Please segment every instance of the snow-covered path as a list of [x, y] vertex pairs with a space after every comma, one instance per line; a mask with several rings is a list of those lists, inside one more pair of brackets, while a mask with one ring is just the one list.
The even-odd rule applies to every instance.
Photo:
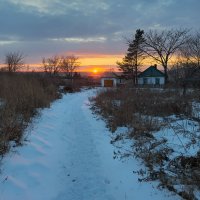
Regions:
[[150, 183], [138, 183], [137, 178], [131, 171], [138, 169], [138, 164], [135, 160], [130, 160], [123, 162], [113, 159], [113, 152], [114, 148], [110, 143], [109, 132], [105, 127], [105, 123], [101, 120], [97, 120], [91, 112], [88, 105], [88, 97], [94, 94], [94, 90], [88, 90], [80, 93], [66, 95], [61, 99], [53, 103], [50, 109], [44, 109], [41, 113], [41, 117], [34, 123], [34, 127], [29, 136], [25, 146], [16, 148], [17, 152], [12, 152], [3, 160], [2, 173], [0, 177], [0, 200], [124, 200], [132, 200], [177, 199], [177, 197], [173, 196], [168, 197], [166, 192], [154, 189]]

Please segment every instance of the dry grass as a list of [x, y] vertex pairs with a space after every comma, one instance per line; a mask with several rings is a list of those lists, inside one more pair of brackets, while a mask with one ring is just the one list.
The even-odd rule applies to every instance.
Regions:
[[0, 109], [0, 155], [2, 155], [8, 151], [10, 146], [10, 141], [14, 141], [17, 145], [21, 144], [21, 140], [23, 136], [23, 131], [27, 126], [31, 119], [37, 112], [37, 108], [48, 107], [52, 101], [59, 97], [57, 87], [59, 83], [58, 80], [49, 77], [45, 77], [40, 75], [34, 74], [19, 74], [15, 73], [11, 74], [5, 73], [0, 73], [0, 98], [1, 102]]
[[131, 89], [125, 88], [127, 89], [106, 90], [99, 92], [97, 96], [93, 99], [94, 103], [94, 107], [99, 108], [98, 113], [102, 115], [108, 122], [110, 128], [114, 131], [117, 127], [122, 126], [128, 126], [135, 120], [135, 116], [141, 117], [142, 116], [155, 116], [166, 117], [172, 115], [179, 115], [190, 116], [192, 111], [192, 105], [190, 100], [194, 98], [193, 94], [190, 94], [183, 96], [181, 92], [169, 90], [161, 90], [139, 89]]
[[[172, 157], [174, 151], [167, 142], [168, 142], [166, 138], [157, 139], [154, 134], [157, 131], [163, 128], [167, 128], [173, 122], [174, 118], [179, 119], [194, 119], [200, 126], [200, 118], [194, 117], [193, 101], [200, 101], [200, 93], [191, 90], [184, 95], [180, 89], [146, 89], [142, 88], [138, 89], [122, 88], [120, 89], [115, 89], [103, 90], [98, 93], [97, 96], [91, 99], [94, 112], [101, 115], [105, 119], [110, 130], [114, 132], [118, 127], [125, 126], [130, 128], [128, 138], [134, 140], [134, 144], [131, 150], [122, 152], [121, 149], [115, 153], [114, 157], [120, 157], [133, 156], [139, 158], [144, 163], [147, 168], [147, 171], [138, 171], [137, 173], [143, 177], [137, 180], [146, 181], [159, 180], [160, 182], [159, 188], [166, 188], [182, 197], [183, 199], [194, 200], [195, 198], [194, 190], [199, 187], [200, 174], [199, 167], [200, 166], [199, 155], [189, 157], [182, 155], [182, 157]], [[186, 131], [185, 127], [178, 127], [174, 127], [174, 132], [179, 138], [179, 134], [184, 134], [186, 138], [191, 138], [191, 141], [183, 148], [188, 148], [196, 142], [200, 142], [197, 134], [191, 130], [191, 132]], [[119, 140], [123, 139], [123, 135], [117, 135], [111, 142], [113, 144]], [[172, 172], [173, 168], [178, 170], [173, 172], [173, 176], [167, 173], [168, 169]], [[184, 186], [183, 189], [177, 189], [176, 184]]]

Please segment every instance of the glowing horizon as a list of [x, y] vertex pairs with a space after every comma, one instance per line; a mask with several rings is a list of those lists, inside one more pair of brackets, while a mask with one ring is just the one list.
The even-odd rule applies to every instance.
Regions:
[[[74, 54], [69, 54], [69, 53], [66, 55], [74, 55], [79, 58], [80, 65], [77, 69], [76, 71], [79, 72], [94, 72], [95, 69], [96, 71], [96, 73], [102, 73], [106, 71], [112, 71], [110, 70], [117, 71], [116, 62], [121, 60], [124, 55], [120, 54], [119, 55], [105, 54]], [[23, 68], [23, 70], [28, 71], [43, 71], [43, 67], [42, 60], [41, 62], [31, 63], [25, 63], [25, 65]], [[0, 67], [6, 66], [4, 64], [0, 64]], [[64, 55], [66, 54], [62, 54], [60, 55]]]
[[[76, 71], [79, 72], [86, 72], [94, 74], [99, 74], [110, 71], [115, 71], [115, 72], [119, 71], [116, 63], [117, 61], [121, 61], [124, 56], [124, 54], [117, 54], [119, 55], [113, 54], [98, 54], [92, 53], [94, 54], [84, 53], [80, 53], [75, 52], [66, 54], [66, 55], [74, 55], [78, 57], [80, 62], [80, 66], [78, 67]], [[44, 71], [43, 68], [42, 62], [37, 62], [39, 63], [26, 63], [21, 71], [35, 71], [39, 72], [40, 71]], [[139, 68], [142, 70], [151, 65], [152, 65], [156, 64], [155, 60], [149, 58], [144, 61], [142, 66]], [[174, 55], [169, 64], [173, 64], [176, 59], [176, 55], [175, 57]], [[0, 64], [0, 67], [4, 67], [6, 65], [4, 64]], [[158, 65], [158, 69], [162, 69], [162, 66]], [[65, 54], [61, 54], [61, 55], [65, 55]]]

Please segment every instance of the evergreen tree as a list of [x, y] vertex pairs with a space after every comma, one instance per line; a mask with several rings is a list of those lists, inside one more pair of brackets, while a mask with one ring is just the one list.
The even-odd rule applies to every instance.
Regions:
[[125, 76], [132, 79], [133, 80], [133, 84], [137, 84], [138, 83], [138, 79], [137, 79], [139, 67], [141, 66], [142, 62], [142, 61], [145, 57], [145, 55], [142, 49], [142, 46], [145, 40], [143, 34], [144, 36], [144, 31], [139, 29], [137, 29], [135, 34], [132, 40], [128, 41], [128, 47], [127, 52], [125, 56], [122, 61], [123, 62], [117, 62], [118, 67], [120, 71], [122, 71]]

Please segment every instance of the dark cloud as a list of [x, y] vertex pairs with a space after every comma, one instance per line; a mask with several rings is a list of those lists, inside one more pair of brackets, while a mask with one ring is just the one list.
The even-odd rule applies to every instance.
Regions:
[[[0, 3], [0, 11], [1, 15], [0, 20], [1, 27], [0, 36], [0, 57], [7, 51], [19, 49], [29, 54], [30, 60], [38, 59], [42, 55], [57, 53], [65, 51], [76, 51], [80, 50], [89, 52], [116, 53], [123, 52], [125, 47], [123, 37], [134, 33], [137, 28], [141, 28], [145, 30], [152, 28], [158, 28], [156, 29], [183, 27], [199, 29], [199, 15], [200, 0], [122, 0], [76, 0], [72, 1], [54, 0], [2, 0]], [[106, 38], [103, 42], [97, 38]], [[85, 38], [87, 42], [81, 42]]]

